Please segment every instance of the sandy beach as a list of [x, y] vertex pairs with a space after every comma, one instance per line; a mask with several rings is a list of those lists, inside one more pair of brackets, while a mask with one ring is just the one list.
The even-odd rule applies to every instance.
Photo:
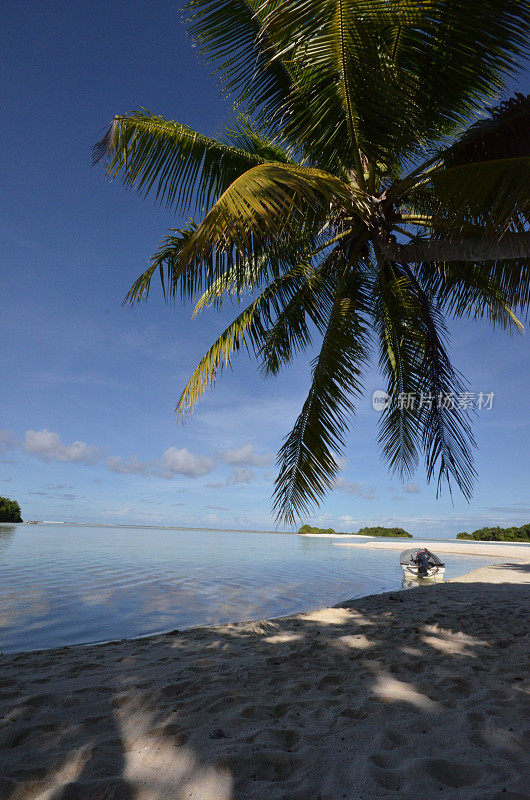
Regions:
[[0, 799], [5, 800], [239, 800], [245, 799], [320, 800], [447, 797], [462, 800], [522, 800], [530, 798], [530, 722], [528, 610], [530, 606], [530, 561], [481, 568], [450, 583], [372, 596], [331, 608], [274, 620], [220, 626], [96, 646], [0, 656]]
[[490, 556], [497, 558], [506, 558], [526, 561], [530, 561], [530, 545], [523, 543], [495, 543], [466, 540], [460, 540], [453, 542], [414, 539], [401, 541], [392, 540], [386, 541], [365, 541], [357, 543], [344, 542], [334, 542], [335, 545], [348, 547], [373, 549], [378, 550], [393, 550], [401, 552], [406, 549], [425, 547], [439, 554]]

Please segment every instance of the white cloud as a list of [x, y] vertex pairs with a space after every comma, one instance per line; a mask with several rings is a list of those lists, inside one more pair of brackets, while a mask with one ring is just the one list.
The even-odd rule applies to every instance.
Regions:
[[204, 484], [206, 488], [222, 488], [239, 484], [246, 484], [252, 482], [255, 476], [254, 471], [246, 467], [235, 467], [228, 475], [226, 479], [222, 481], [208, 483]]
[[109, 470], [119, 474], [135, 474], [159, 477], [166, 479], [173, 479], [177, 473], [189, 477], [199, 477], [209, 473], [213, 468], [215, 463], [213, 459], [202, 455], [196, 456], [185, 449], [179, 449], [175, 447], [171, 447], [164, 452], [161, 459], [146, 461], [141, 461], [136, 455], [126, 460], [120, 456], [114, 456], [107, 459], [107, 466]]
[[235, 467], [229, 474], [227, 478], [227, 485], [231, 485], [240, 484], [250, 483], [254, 478], [254, 472], [247, 467]]
[[335, 481], [334, 488], [345, 493], [368, 499], [372, 499], [374, 496], [374, 489], [370, 487], [366, 487], [359, 482], [354, 482], [346, 480], [345, 478], [340, 477]]
[[27, 430], [25, 434], [25, 439], [22, 446], [25, 451], [44, 461], [53, 462], [53, 461], [86, 464], [96, 464], [101, 458], [101, 451], [97, 448], [82, 441], [76, 441], [68, 445], [62, 443], [59, 434], [43, 429], [39, 431]]
[[[106, 459], [106, 466], [112, 472], [124, 475], [132, 475], [153, 476], [166, 479], [173, 479], [177, 474], [189, 477], [201, 477], [211, 472], [215, 465], [215, 459], [202, 455], [195, 455], [183, 448], [170, 447], [164, 451], [161, 458], [143, 461], [136, 455], [129, 458], [114, 455]], [[17, 441], [13, 432], [6, 430], [0, 430], [0, 452], [21, 446], [28, 453], [44, 461], [51, 462], [64, 462], [82, 464], [95, 464], [101, 461], [104, 450], [77, 440], [70, 444], [64, 444], [61, 440], [60, 435], [47, 429], [38, 430], [26, 430], [23, 443]]]
[[421, 491], [420, 486], [412, 482], [408, 482], [403, 488], [404, 493], [415, 494], [419, 494]]
[[246, 466], [264, 467], [269, 465], [274, 458], [274, 454], [270, 452], [262, 453], [257, 453], [253, 444], [248, 444], [237, 448], [225, 451], [221, 455], [222, 460], [227, 464], [235, 466], [241, 465]]
[[[169, 447], [159, 459], [142, 460], [136, 455], [126, 458], [119, 456], [111, 456], [106, 459], [106, 466], [112, 472], [123, 475], [140, 475], [146, 477], [156, 477], [169, 480], [178, 475], [195, 478], [209, 474], [215, 466], [215, 458], [199, 454], [195, 455], [185, 448]], [[63, 443], [59, 434], [46, 429], [38, 430], [26, 430], [23, 443], [18, 442], [11, 431], [0, 430], [0, 452], [21, 446], [27, 453], [47, 462], [64, 462], [80, 464], [95, 464], [100, 462], [104, 454], [103, 450], [82, 441], [76, 441], [70, 444]], [[255, 453], [252, 445], [239, 450], [227, 451], [227, 457], [232, 464], [247, 459], [261, 465], [268, 461], [269, 455]], [[231, 485], [250, 482], [254, 477], [253, 471], [242, 465], [234, 467], [223, 485]]]
[[212, 458], [200, 455], [196, 457], [186, 449], [178, 449], [175, 447], [170, 447], [163, 453], [162, 460], [162, 477], [174, 477], [175, 474], [181, 474], [190, 477], [198, 477], [207, 474], [212, 471], [215, 462]]
[[15, 435], [12, 431], [5, 429], [0, 429], [0, 452], [7, 452], [14, 449], [17, 445], [17, 441]]
[[135, 456], [134, 456], [127, 460], [120, 456], [108, 457], [106, 464], [109, 470], [119, 474], [146, 474], [149, 462], [142, 462]]

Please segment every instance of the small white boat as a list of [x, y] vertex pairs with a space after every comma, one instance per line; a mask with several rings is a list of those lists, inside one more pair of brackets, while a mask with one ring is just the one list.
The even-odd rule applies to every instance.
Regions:
[[404, 574], [404, 578], [425, 579], [429, 579], [435, 581], [443, 581], [445, 573], [445, 565], [440, 558], [426, 548], [412, 548], [402, 552], [400, 556], [400, 563]]

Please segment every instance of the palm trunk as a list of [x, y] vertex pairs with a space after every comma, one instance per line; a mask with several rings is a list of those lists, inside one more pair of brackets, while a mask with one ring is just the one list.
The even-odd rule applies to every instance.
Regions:
[[473, 262], [521, 259], [530, 259], [530, 231], [516, 234], [507, 234], [499, 239], [475, 239], [471, 238], [462, 240], [438, 239], [431, 239], [408, 244], [399, 244], [394, 237], [378, 238], [377, 242], [385, 256], [393, 261], [404, 263], [439, 261]]

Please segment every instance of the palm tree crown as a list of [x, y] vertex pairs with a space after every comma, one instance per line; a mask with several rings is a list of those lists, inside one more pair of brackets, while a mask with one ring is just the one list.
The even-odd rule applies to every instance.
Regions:
[[[530, 98], [519, 95], [487, 111], [527, 50], [530, 3], [524, 0], [322, 0], [191, 0], [187, 7], [189, 31], [235, 105], [234, 121], [217, 140], [145, 111], [117, 116], [95, 149], [95, 160], [106, 158], [107, 174], [179, 212], [208, 208], [201, 221], [169, 232], [146, 270], [131, 287], [126, 299], [133, 303], [147, 297], [153, 275], [158, 271], [167, 297], [193, 298], [196, 312], [235, 298], [243, 309], [202, 358], [176, 405], [178, 415], [191, 411], [206, 388], [242, 346], [254, 352], [266, 374], [276, 374], [319, 336], [322, 346], [312, 362], [311, 388], [296, 423], [281, 448], [274, 500], [277, 518], [291, 523], [319, 501], [336, 480], [347, 428], [363, 386], [363, 370], [375, 346], [389, 395], [437, 397], [462, 391], [464, 384], [447, 355], [444, 316], [488, 317], [492, 324], [516, 330], [523, 328], [516, 315], [526, 314], [530, 300]], [[381, 416], [379, 439], [391, 470], [406, 478], [424, 454], [428, 479], [455, 484], [469, 499], [474, 482], [473, 439], [465, 408], [436, 402], [420, 404], [391, 403]]]

